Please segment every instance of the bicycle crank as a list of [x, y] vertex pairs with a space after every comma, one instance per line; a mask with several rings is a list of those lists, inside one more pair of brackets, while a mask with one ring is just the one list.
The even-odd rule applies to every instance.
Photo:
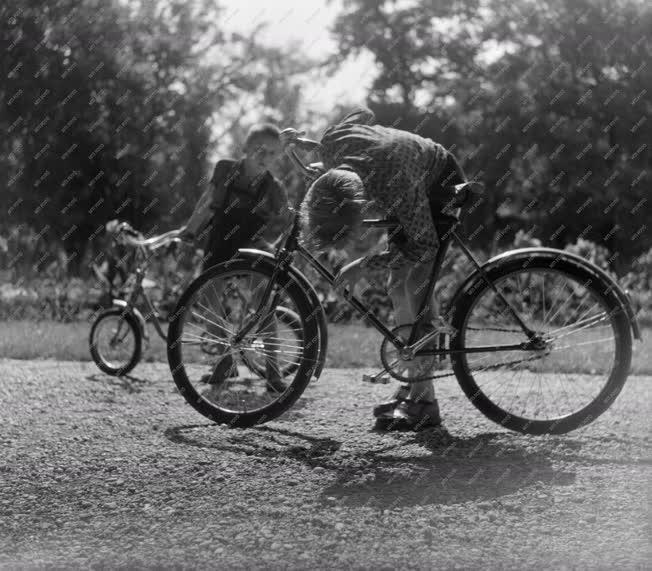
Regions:
[[[415, 356], [413, 351], [405, 349], [401, 350], [397, 349], [386, 337], [381, 344], [380, 353], [381, 361], [388, 374], [394, 378], [403, 382], [411, 383], [425, 381], [432, 378], [432, 371], [438, 358], [436, 355]], [[413, 325], [411, 324], [398, 326], [391, 332], [403, 342], [407, 344]], [[431, 348], [438, 344], [438, 337], [429, 342], [427, 346]]]

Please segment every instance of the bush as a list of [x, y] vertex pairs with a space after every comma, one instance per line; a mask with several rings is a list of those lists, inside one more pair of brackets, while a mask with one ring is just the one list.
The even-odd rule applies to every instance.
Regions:
[[640, 325], [652, 326], [652, 248], [635, 260], [627, 274], [623, 278], [621, 283], [627, 289], [635, 311], [637, 312]]
[[612, 276], [629, 295], [635, 312], [641, 325], [652, 325], [652, 248], [634, 260], [634, 262], [628, 272], [624, 276], [618, 277], [610, 265], [615, 256], [611, 255], [606, 248], [588, 240], [580, 238], [577, 242], [566, 246], [565, 250], [581, 256], [602, 269]]
[[565, 250], [586, 259], [593, 264], [606, 271], [614, 277], [616, 277], [612, 271], [610, 265], [611, 258], [608, 251], [605, 247], [588, 240], [580, 238], [574, 244], [570, 244], [565, 247]]
[[78, 278], [71, 278], [60, 281], [45, 278], [23, 281], [20, 285], [4, 284], [0, 289], [0, 320], [31, 320], [35, 321], [50, 320], [64, 322], [69, 322], [87, 318], [99, 307], [102, 299], [103, 291], [94, 284], [86, 282]]
[[[65, 267], [50, 267], [41, 276], [14, 280], [8, 275], [3, 276], [9, 282], [0, 286], [0, 320], [18, 319], [68, 321], [88, 319], [97, 309], [110, 305], [112, 296], [127, 297], [131, 286], [129, 282], [115, 284], [111, 292], [102, 276], [106, 263], [96, 267], [97, 275], [84, 279], [65, 276]], [[147, 275], [152, 287], [146, 291], [164, 317], [172, 311], [181, 293], [189, 282], [198, 274], [201, 267], [202, 250], [185, 247], [174, 255], [159, 252], [151, 259]], [[652, 248], [635, 260], [625, 276], [618, 278], [618, 282], [628, 290], [641, 324], [652, 325]], [[435, 291], [435, 297], [444, 313], [453, 294], [474, 268], [464, 253], [454, 245], [445, 260]], [[330, 322], [337, 323], [360, 322], [358, 315], [341, 296], [337, 295], [316, 271], [297, 259], [299, 267], [314, 286]], [[386, 292], [387, 271], [378, 270], [368, 277], [368, 285], [357, 292], [376, 316], [385, 322], [392, 324], [392, 304]], [[610, 254], [605, 248], [587, 240], [580, 239], [574, 244], [567, 245], [566, 249], [583, 257], [614, 275], [609, 266]], [[342, 252], [333, 250], [321, 256], [320, 260], [337, 272], [350, 259]], [[519, 230], [508, 249], [540, 245], [539, 241], [528, 233]], [[474, 255], [481, 261], [486, 258], [486, 253], [474, 251]]]

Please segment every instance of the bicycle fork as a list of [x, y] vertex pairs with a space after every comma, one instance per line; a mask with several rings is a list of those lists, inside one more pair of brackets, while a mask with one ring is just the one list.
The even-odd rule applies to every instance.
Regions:
[[255, 326], [262, 317], [262, 323], [261, 328], [266, 327], [274, 316], [274, 308], [278, 305], [280, 293], [276, 285], [277, 278], [280, 272], [284, 271], [285, 266], [290, 262], [285, 254], [274, 268], [271, 277], [266, 285], [257, 309], [254, 314], [247, 318], [239, 331], [234, 335], [232, 343], [240, 343]]

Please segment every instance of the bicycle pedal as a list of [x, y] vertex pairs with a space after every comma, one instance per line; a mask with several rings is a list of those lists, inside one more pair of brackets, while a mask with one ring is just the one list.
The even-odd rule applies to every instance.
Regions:
[[379, 375], [371, 375], [365, 374], [361, 377], [363, 382], [367, 382], [373, 384], [389, 384], [390, 380], [389, 376]]

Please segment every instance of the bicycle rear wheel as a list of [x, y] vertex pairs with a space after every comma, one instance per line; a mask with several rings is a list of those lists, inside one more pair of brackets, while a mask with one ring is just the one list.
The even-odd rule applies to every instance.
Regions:
[[[268, 306], [260, 315], [255, 315], [261, 298], [272, 277], [273, 267], [241, 259], [211, 267], [193, 281], [181, 297], [173, 314], [168, 333], [168, 358], [175, 383], [188, 403], [203, 415], [215, 422], [238, 427], [247, 427], [274, 419], [287, 410], [301, 396], [314, 372], [319, 352], [318, 333], [317, 312], [300, 284], [287, 274], [278, 274], [273, 285], [277, 294], [275, 307]], [[293, 327], [291, 336], [282, 326], [272, 324], [271, 317], [280, 313], [287, 316]], [[256, 324], [240, 342], [235, 341], [235, 335], [249, 319], [255, 319]], [[228, 374], [217, 374], [226, 358], [233, 364]], [[252, 374], [248, 366], [252, 360], [264, 369]], [[206, 351], [206, 343], [211, 343], [217, 350], [213, 353]], [[274, 390], [270, 390], [270, 374], [275, 376]]]
[[[529, 260], [525, 268], [522, 259], [507, 260], [489, 271], [489, 277], [526, 324], [537, 333], [541, 341], [539, 349], [452, 354], [453, 369], [463, 390], [475, 407], [492, 420], [512, 430], [529, 434], [562, 434], [588, 424], [608, 408], [622, 389], [631, 364], [631, 330], [624, 308], [609, 286], [598, 279], [595, 274], [564, 259], [543, 257]], [[452, 325], [459, 331], [451, 340], [451, 349], [461, 350], [488, 345], [508, 345], [528, 342], [528, 338], [505, 303], [483, 278], [479, 278], [465, 290], [455, 309]]]

